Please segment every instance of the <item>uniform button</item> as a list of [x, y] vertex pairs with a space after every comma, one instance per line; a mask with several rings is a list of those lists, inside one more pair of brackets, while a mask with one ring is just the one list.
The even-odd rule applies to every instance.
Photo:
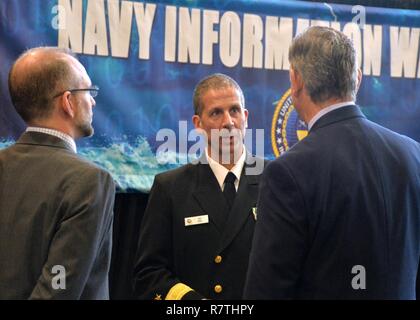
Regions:
[[222, 286], [221, 285], [217, 285], [214, 287], [214, 291], [217, 293], [221, 293], [222, 291]]
[[214, 260], [215, 263], [217, 264], [221, 263], [222, 259], [223, 258], [219, 255], [217, 255]]

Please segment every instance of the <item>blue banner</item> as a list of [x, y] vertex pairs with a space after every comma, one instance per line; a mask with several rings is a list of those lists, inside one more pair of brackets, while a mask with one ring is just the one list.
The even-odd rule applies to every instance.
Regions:
[[[243, 0], [218, 1], [214, 0], [164, 1], [74, 0], [1, 0], [0, 5], [0, 59], [2, 63], [0, 74], [0, 149], [16, 141], [26, 127], [11, 105], [7, 87], [7, 76], [13, 61], [26, 49], [38, 46], [58, 46], [71, 48], [85, 66], [93, 82], [101, 88], [94, 110], [95, 137], [78, 141], [78, 153], [108, 169], [119, 184], [121, 191], [149, 191], [155, 174], [186, 163], [189, 151], [197, 140], [191, 135], [192, 95], [195, 86], [200, 79], [212, 73], [220, 72], [232, 76], [243, 89], [249, 115], [247, 144], [250, 149], [263, 152], [266, 158], [274, 158], [307, 135], [306, 126], [299, 118], [291, 103], [289, 95], [288, 48], [294, 36], [311, 25], [325, 25], [341, 30], [353, 39], [364, 75], [357, 102], [370, 120], [420, 141], [420, 59], [419, 55], [420, 25], [420, 11], [413, 11], [293, 1], [261, 0], [257, 1]], [[164, 144], [166, 152], [156, 156]]]

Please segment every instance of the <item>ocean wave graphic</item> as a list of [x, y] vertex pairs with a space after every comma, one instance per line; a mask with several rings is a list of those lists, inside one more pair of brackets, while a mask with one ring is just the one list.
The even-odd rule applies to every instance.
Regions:
[[114, 142], [106, 147], [101, 147], [91, 146], [78, 148], [78, 154], [102, 167], [111, 173], [118, 185], [118, 192], [149, 192], [156, 174], [179, 167], [186, 162], [187, 156], [178, 154], [175, 152], [170, 152], [157, 156], [152, 150], [147, 140], [143, 137], [138, 137], [133, 143], [125, 142]]
[[[149, 192], [153, 183], [155, 175], [168, 170], [176, 168], [187, 163], [188, 156], [169, 151], [156, 156], [145, 137], [139, 136], [131, 143], [122, 141], [120, 142], [112, 142], [107, 146], [94, 146], [78, 147], [78, 154], [107, 170], [112, 176], [118, 185], [117, 192]], [[0, 143], [0, 150], [14, 144], [14, 140], [2, 140]]]
[[13, 144], [15, 142], [12, 140], [8, 140], [9, 139], [5, 140], [0, 140], [0, 150], [5, 148]]

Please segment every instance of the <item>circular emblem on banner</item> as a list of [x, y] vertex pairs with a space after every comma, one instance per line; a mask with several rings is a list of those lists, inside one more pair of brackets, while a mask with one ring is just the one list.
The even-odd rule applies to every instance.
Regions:
[[278, 103], [275, 109], [272, 121], [271, 136], [272, 147], [275, 155], [277, 157], [286, 151], [296, 143], [306, 137], [308, 133], [306, 124], [300, 119], [298, 114], [293, 105], [289, 89], [282, 97]]

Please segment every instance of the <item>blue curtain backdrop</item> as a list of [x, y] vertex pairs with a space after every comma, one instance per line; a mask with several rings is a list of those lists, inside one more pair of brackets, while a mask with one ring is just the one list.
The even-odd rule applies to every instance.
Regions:
[[[258, 1], [242, 0], [218, 1], [213, 0], [165, 1], [67, 0], [2, 0], [0, 4], [0, 118], [0, 149], [14, 142], [26, 127], [11, 105], [7, 87], [7, 75], [12, 63], [25, 49], [42, 45], [71, 47], [78, 55], [93, 80], [101, 89], [94, 112], [95, 137], [78, 141], [79, 153], [109, 170], [118, 182], [122, 191], [148, 191], [156, 174], [185, 163], [187, 151], [195, 142], [187, 141], [187, 149], [179, 147], [186, 138], [180, 130], [180, 121], [186, 121], [185, 133], [192, 129], [192, 93], [197, 81], [215, 71], [225, 73], [235, 78], [243, 89], [249, 113], [249, 128], [254, 131], [248, 146], [256, 151], [256, 140], [263, 143], [265, 157], [273, 159], [306, 135], [306, 126], [298, 117], [290, 102], [287, 51], [290, 38], [306, 26], [317, 24], [330, 25], [348, 33], [358, 46], [364, 76], [357, 101], [368, 118], [386, 127], [420, 141], [420, 72], [419, 51], [420, 15], [419, 11], [350, 6], [296, 1], [262, 0]], [[158, 161], [155, 151], [166, 141], [157, 141], [156, 135], [163, 127], [174, 131], [178, 142], [165, 157], [170, 162]], [[264, 129], [263, 138], [257, 139], [255, 129]]]

